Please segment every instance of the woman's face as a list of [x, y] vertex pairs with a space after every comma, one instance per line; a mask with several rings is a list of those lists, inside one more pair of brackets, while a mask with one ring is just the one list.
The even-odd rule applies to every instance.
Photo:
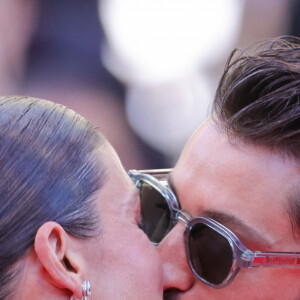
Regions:
[[140, 204], [138, 192], [123, 168], [117, 156], [111, 146], [107, 145], [101, 152], [102, 158], [106, 165], [107, 171], [105, 182], [98, 193], [97, 202], [100, 219], [100, 235], [95, 238], [84, 240], [85, 258], [87, 262], [85, 273], [87, 277], [82, 280], [89, 280], [91, 284], [91, 299], [106, 299], [151, 300], [162, 299], [162, 273], [161, 262], [156, 250], [138, 225], [140, 221]]

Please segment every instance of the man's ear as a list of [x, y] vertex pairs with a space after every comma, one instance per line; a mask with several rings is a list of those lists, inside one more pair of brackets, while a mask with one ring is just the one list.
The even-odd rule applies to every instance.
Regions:
[[76, 263], [76, 253], [70, 249], [70, 238], [63, 228], [57, 222], [46, 222], [38, 230], [35, 239], [34, 247], [37, 257], [44, 268], [47, 272], [53, 284], [58, 288], [67, 289], [77, 298], [81, 298], [82, 290], [81, 284], [79, 264]]

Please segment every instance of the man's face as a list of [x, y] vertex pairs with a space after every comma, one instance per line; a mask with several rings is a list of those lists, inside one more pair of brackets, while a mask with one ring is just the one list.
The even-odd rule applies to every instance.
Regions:
[[[194, 216], [211, 216], [236, 234], [248, 249], [255, 251], [300, 252], [300, 243], [297, 239], [297, 229], [293, 232], [292, 225], [289, 215], [289, 199], [296, 194], [296, 188], [299, 183], [300, 171], [298, 163], [262, 147], [243, 144], [239, 141], [229, 141], [226, 136], [218, 133], [212, 122], [208, 121], [196, 133], [187, 144], [172, 174], [172, 182], [182, 208]], [[300, 299], [300, 269], [268, 268], [242, 268], [232, 283], [225, 288], [217, 289], [207, 286], [196, 279], [190, 271], [186, 260], [183, 236], [185, 228], [183, 223], [179, 222], [160, 244], [158, 249], [163, 262], [165, 299], [223, 299], [264, 299]]]

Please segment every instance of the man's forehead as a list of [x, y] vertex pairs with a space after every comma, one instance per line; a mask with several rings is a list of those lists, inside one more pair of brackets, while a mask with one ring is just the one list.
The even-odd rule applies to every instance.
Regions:
[[[249, 226], [264, 228], [263, 232], [268, 232], [276, 218], [276, 226], [291, 227], [287, 209], [288, 205], [289, 191], [294, 184], [300, 181], [299, 164], [292, 160], [284, 158], [279, 154], [264, 148], [251, 145], [233, 144], [221, 134], [208, 122], [197, 131], [187, 145], [172, 173], [172, 180], [181, 204], [184, 209], [188, 209], [191, 214], [195, 215], [196, 211], [207, 210], [226, 212], [233, 210], [236, 217], [250, 220]], [[275, 236], [269, 240], [276, 240]]]
[[202, 162], [198, 153], [198, 149], [206, 145], [201, 141], [206, 138], [202, 134], [206, 132], [206, 128], [209, 123], [205, 122], [197, 129], [187, 142], [183, 149], [179, 158], [172, 173], [174, 174], [172, 176], [175, 182], [176, 181], [176, 177], [188, 177], [192, 175], [192, 173], [197, 172], [197, 168], [198, 164]]
[[192, 173], [197, 173], [206, 162], [211, 161], [213, 162], [213, 167], [219, 166], [227, 163], [231, 165], [238, 164], [238, 169], [240, 169], [241, 164], [248, 164], [250, 168], [245, 171], [251, 171], [252, 167], [257, 169], [257, 173], [262, 173], [261, 171], [268, 169], [268, 170], [278, 174], [282, 173], [283, 168], [288, 172], [292, 171], [294, 175], [300, 175], [300, 162], [279, 152], [261, 145], [256, 145], [244, 142], [238, 139], [228, 138], [225, 134], [220, 132], [214, 123], [210, 119], [203, 123], [193, 135], [184, 148], [180, 157], [174, 169], [174, 173], [176, 174], [178, 169], [185, 169], [184, 175], [189, 175]]

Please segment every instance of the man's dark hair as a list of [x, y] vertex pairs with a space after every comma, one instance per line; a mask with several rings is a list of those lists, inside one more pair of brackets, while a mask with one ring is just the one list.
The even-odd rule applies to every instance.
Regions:
[[[300, 38], [286, 36], [263, 42], [246, 50], [235, 49], [229, 58], [215, 95], [212, 114], [218, 128], [224, 131], [228, 136], [256, 145], [262, 145], [296, 159], [300, 159]], [[291, 196], [290, 203], [290, 215], [294, 224], [300, 228], [300, 201]]]
[[99, 225], [98, 215], [95, 208], [95, 194], [103, 184], [105, 172], [104, 162], [101, 161], [99, 149], [106, 140], [93, 125], [73, 111], [55, 103], [39, 99], [26, 97], [0, 97], [0, 299], [7, 299], [9, 294], [14, 288], [14, 278], [18, 279], [17, 273], [14, 266], [18, 261], [33, 245], [37, 230], [44, 223], [48, 221], [54, 221], [58, 223], [69, 233], [80, 238], [85, 238], [96, 235]]

